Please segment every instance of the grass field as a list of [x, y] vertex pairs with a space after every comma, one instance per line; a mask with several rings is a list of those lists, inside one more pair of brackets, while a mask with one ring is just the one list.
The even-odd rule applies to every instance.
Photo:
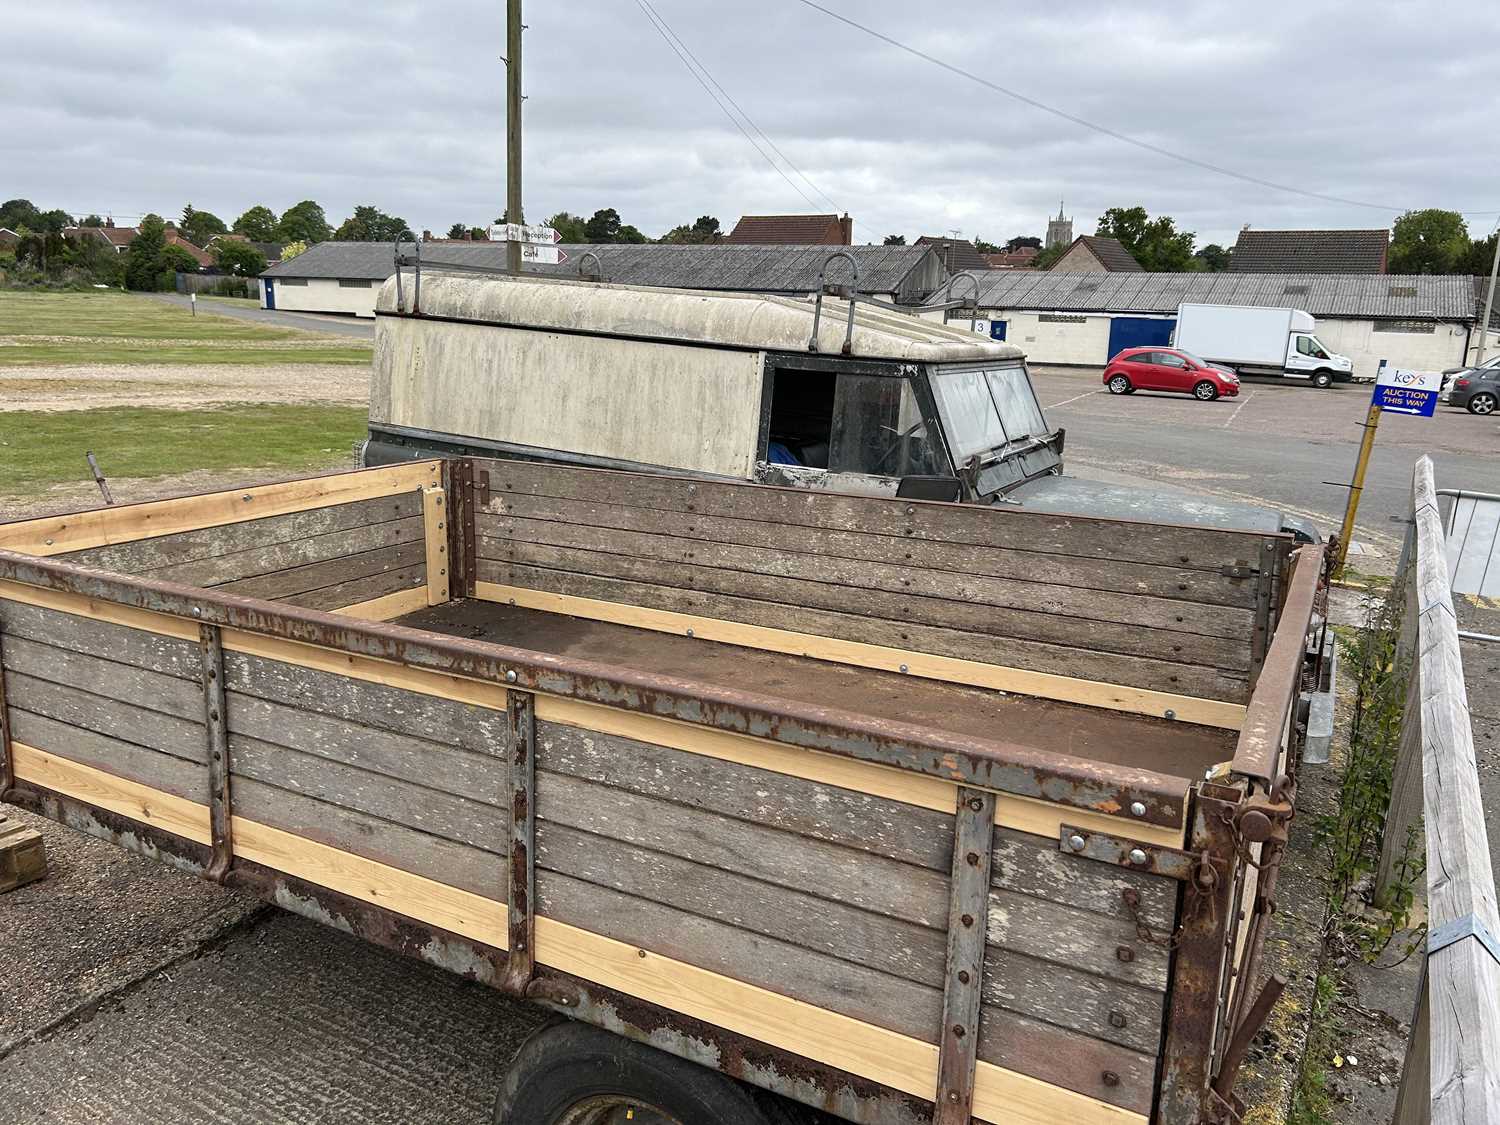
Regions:
[[84, 293], [38, 293], [0, 292], [0, 366], [157, 363], [206, 364], [309, 363], [369, 363], [372, 346], [358, 341], [287, 328], [267, 327], [212, 313], [212, 302], [200, 301], [197, 317], [190, 310], [144, 296], [108, 291]]
[[107, 478], [161, 477], [190, 471], [243, 469], [316, 470], [349, 462], [353, 445], [366, 434], [366, 411], [360, 407], [321, 405], [243, 405], [216, 409], [186, 410], [123, 407], [84, 411], [46, 412], [22, 411], [0, 412], [0, 494], [19, 496], [48, 485], [90, 480], [85, 451], [94, 451]]

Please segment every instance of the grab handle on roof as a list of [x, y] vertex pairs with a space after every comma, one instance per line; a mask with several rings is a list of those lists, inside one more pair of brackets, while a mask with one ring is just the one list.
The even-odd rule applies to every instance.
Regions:
[[[586, 252], [579, 258], [578, 271], [580, 278], [593, 281], [602, 281], [602, 263], [598, 255], [591, 250]], [[594, 267], [592, 275], [585, 275], [584, 264], [588, 259], [593, 259]]]
[[850, 254], [844, 251], [838, 251], [828, 255], [820, 269], [815, 304], [815, 315], [808, 347], [809, 352], [818, 352], [818, 332], [828, 266], [837, 259], [842, 259], [848, 263], [853, 275], [849, 299], [849, 306], [845, 340], [842, 347], [842, 354], [849, 355], [852, 349], [852, 334], [854, 321], [855, 305], [859, 297], [859, 273], [856, 261]]
[[[946, 300], [952, 300], [952, 289], [955, 281], [968, 279], [973, 287], [973, 293], [968, 302], [971, 311], [970, 322], [970, 331], [977, 331], [977, 304], [980, 292], [979, 278], [971, 271], [964, 271], [950, 277], [943, 290], [943, 295]], [[945, 309], [945, 323], [947, 318]]]
[[[404, 264], [414, 265], [414, 292], [411, 312], [416, 313], [420, 311], [421, 259], [421, 244], [413, 232], [407, 229], [395, 240], [394, 249], [395, 276], [396, 282], [396, 303], [398, 312], [406, 311], [404, 307], [401, 269]], [[402, 243], [409, 239], [415, 251], [410, 257], [404, 257], [401, 252]]]

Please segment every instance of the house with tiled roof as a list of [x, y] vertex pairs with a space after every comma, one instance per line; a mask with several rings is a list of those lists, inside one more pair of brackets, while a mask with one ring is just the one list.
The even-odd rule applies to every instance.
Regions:
[[1118, 239], [1109, 236], [1083, 235], [1076, 238], [1066, 252], [1048, 269], [1051, 273], [1105, 273], [1144, 272], [1143, 268]]
[[914, 245], [933, 247], [947, 269], [953, 273], [969, 270], [982, 270], [990, 267], [971, 240], [938, 236], [920, 236]]
[[1012, 251], [986, 254], [982, 255], [989, 269], [1029, 269], [1035, 267], [1035, 260], [1041, 251], [1035, 246], [1023, 245]]
[[1227, 269], [1237, 272], [1291, 274], [1319, 273], [1338, 274], [1386, 274], [1390, 232], [1385, 229], [1361, 230], [1256, 230], [1247, 228], [1241, 230]]
[[847, 213], [842, 216], [831, 214], [799, 215], [746, 215], [741, 217], [724, 241], [730, 244], [785, 245], [820, 245], [843, 246], [851, 245], [853, 221]]
[[[103, 227], [66, 227], [63, 231], [64, 236], [72, 238], [98, 237], [114, 248], [117, 253], [124, 253], [140, 232], [137, 227], [120, 227], [108, 222]], [[165, 231], [165, 244], [179, 246], [190, 254], [203, 269], [213, 265], [213, 258], [210, 253], [183, 238], [175, 228], [168, 226]]]

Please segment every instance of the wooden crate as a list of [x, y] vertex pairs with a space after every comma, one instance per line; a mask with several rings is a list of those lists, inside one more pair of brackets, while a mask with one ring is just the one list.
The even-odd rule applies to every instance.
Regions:
[[0, 894], [46, 877], [47, 869], [44, 842], [40, 834], [16, 821], [0, 816]]

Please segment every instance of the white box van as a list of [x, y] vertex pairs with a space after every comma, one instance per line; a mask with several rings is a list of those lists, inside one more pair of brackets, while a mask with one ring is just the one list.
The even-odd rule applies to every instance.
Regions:
[[1354, 379], [1351, 359], [1332, 352], [1316, 337], [1314, 318], [1305, 311], [1287, 308], [1233, 306], [1201, 304], [1181, 304], [1172, 344], [1204, 359], [1231, 367], [1241, 374], [1274, 375], [1309, 379], [1320, 388]]

